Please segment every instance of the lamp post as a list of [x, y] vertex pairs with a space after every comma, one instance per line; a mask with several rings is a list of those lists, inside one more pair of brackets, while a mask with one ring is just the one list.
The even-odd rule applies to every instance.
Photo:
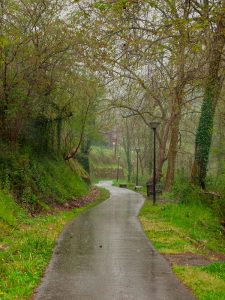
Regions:
[[140, 148], [137, 147], [136, 149], [137, 157], [137, 163], [136, 167], [137, 165], [136, 178], [136, 186], [138, 186], [139, 185], [138, 178], [139, 180], [138, 175], [139, 175], [138, 172], [139, 174], [138, 170], [139, 172], [138, 166], [139, 168], [138, 162], [139, 164], [139, 156]]
[[118, 160], [117, 173], [117, 183], [119, 179], [119, 166], [120, 156], [118, 156]]
[[160, 123], [160, 122], [155, 121], [151, 121], [150, 123], [149, 121], [149, 124], [153, 131], [154, 146], [153, 151], [153, 204], [157, 203], [156, 202], [156, 129]]
[[114, 156], [116, 159], [117, 145], [117, 140], [115, 140], [112, 142], [113, 146]]

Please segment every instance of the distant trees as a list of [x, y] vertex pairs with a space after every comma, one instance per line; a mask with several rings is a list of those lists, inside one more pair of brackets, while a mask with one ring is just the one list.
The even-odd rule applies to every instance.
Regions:
[[[83, 138], [92, 133], [88, 124], [96, 117], [97, 104], [100, 98], [100, 90], [99, 85], [91, 72], [83, 65], [82, 56], [78, 48], [80, 41], [77, 32], [68, 16], [69, 12], [65, 1], [57, 0], [29, 1], [16, 0], [8, 1], [2, 0], [0, 7], [0, 115], [0, 142], [10, 145], [13, 150], [26, 143], [31, 145], [38, 151], [55, 151], [68, 158], [73, 157], [80, 147]], [[70, 150], [75, 146], [76, 152]]]
[[[109, 106], [117, 107], [121, 110], [130, 112], [130, 117], [137, 116], [147, 124], [152, 119], [160, 120], [161, 124], [157, 136], [159, 148], [157, 166], [157, 180], [159, 181], [163, 174], [163, 168], [166, 161], [166, 171], [164, 171], [165, 189], [170, 190], [173, 183], [181, 135], [180, 130], [186, 114], [198, 115], [202, 100], [203, 102], [202, 111], [205, 106], [205, 99], [211, 97], [213, 104], [209, 109], [212, 113], [209, 117], [208, 123], [202, 124], [202, 116], [197, 131], [195, 160], [192, 175], [193, 181], [203, 187], [207, 168], [207, 161], [212, 131], [213, 113], [221, 86], [222, 78], [219, 74], [222, 60], [224, 32], [223, 26], [224, 18], [224, 1], [118, 1], [105, 2], [99, 1], [78, 1], [75, 12], [79, 11], [78, 23], [81, 24], [82, 42], [82, 49], [90, 49], [83, 55], [90, 66], [94, 62], [93, 69], [97, 71], [107, 85], [109, 91], [115, 89], [116, 85], [120, 90], [117, 99], [113, 98], [109, 99]], [[130, 90], [136, 92], [136, 97], [129, 98]], [[205, 137], [201, 137], [203, 130]], [[200, 144], [205, 145], [202, 149]]]
[[[134, 124], [144, 132], [148, 131], [149, 121], [158, 120], [161, 124], [157, 131], [157, 182], [163, 178], [167, 192], [171, 189], [176, 171], [176, 165], [183, 133], [189, 131], [187, 126], [192, 127], [192, 139], [196, 135], [195, 148], [188, 149], [194, 160], [191, 177], [191, 181], [204, 188], [211, 142], [214, 115], [220, 93], [223, 87], [224, 43], [224, 1], [183, 1], [179, 0], [153, 1], [123, 1], [80, 1], [46, 0], [35, 2], [28, 0], [1, 1], [0, 13], [0, 138], [2, 143], [7, 143], [14, 149], [25, 143], [31, 144], [40, 151], [55, 151], [68, 160], [75, 156], [81, 150], [88, 154], [91, 140], [98, 128], [96, 118], [100, 110], [107, 113], [111, 109], [118, 109], [125, 116], [123, 144], [127, 154], [127, 162], [131, 173], [130, 145], [135, 145], [137, 137], [130, 143], [127, 139], [131, 129], [127, 124]], [[144, 152], [148, 153], [146, 140], [140, 138]], [[147, 163], [148, 159], [140, 154], [142, 161]], [[99, 108], [104, 102], [104, 109]]]

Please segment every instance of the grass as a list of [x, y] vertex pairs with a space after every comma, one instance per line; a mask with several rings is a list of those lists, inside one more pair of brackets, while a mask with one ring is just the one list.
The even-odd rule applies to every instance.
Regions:
[[[224, 277], [225, 271], [224, 273], [225, 264], [220, 264], [216, 263], [206, 267], [189, 267], [173, 266], [173, 270], [182, 281], [193, 290], [198, 299], [203, 300], [225, 300], [225, 281]], [[222, 278], [217, 275], [220, 274], [221, 268], [223, 273]], [[214, 268], [214, 272], [210, 274], [210, 269]], [[217, 268], [220, 270], [216, 270]]]
[[78, 215], [96, 205], [109, 197], [109, 192], [101, 188], [100, 196], [96, 200], [96, 201], [83, 208], [77, 209], [70, 211], [63, 211], [55, 215], [45, 216], [40, 216], [33, 218], [29, 217], [15, 205], [14, 208], [14, 212], [11, 216], [8, 210], [12, 209], [13, 201], [7, 194], [5, 200], [10, 199], [11, 204], [5, 208], [5, 211], [9, 217], [0, 219], [0, 230], [1, 234], [0, 239], [0, 300], [9, 300], [16, 299], [20, 300], [25, 299], [30, 299], [33, 292], [39, 283], [42, 275], [50, 259], [56, 241], [65, 224]]
[[119, 186], [121, 184], [126, 184], [127, 186], [127, 188], [132, 189], [134, 189], [135, 188], [135, 184], [131, 183], [127, 183], [129, 182], [125, 179], [118, 179], [118, 182], [115, 178], [113, 181], [113, 186]]
[[22, 208], [15, 202], [10, 194], [5, 190], [0, 190], [0, 222], [1, 220], [3, 221], [7, 224], [13, 226], [14, 226], [17, 224], [18, 220], [22, 220], [26, 215]]
[[[95, 146], [96, 147], [92, 147], [90, 154], [90, 160], [91, 176], [92, 180], [96, 180], [101, 178], [105, 178], [109, 179], [112, 178], [116, 178], [116, 176], [118, 165], [117, 154], [115, 157], [115, 153], [114, 149], [105, 147], [101, 147]], [[121, 157], [120, 164], [119, 169], [120, 167], [120, 173], [124, 171], [125, 171], [124, 166], [124, 159], [125, 158]]]
[[[120, 179], [117, 181], [118, 180], [113, 180], [113, 186], [119, 186], [121, 184], [126, 184], [128, 189], [130, 189], [134, 191], [135, 191], [135, 183], [131, 182], [129, 182], [125, 179]], [[147, 192], [146, 185], [143, 186], [137, 190], [141, 193], [141, 194], [146, 195]]]
[[93, 169], [117, 169], [117, 158], [115, 158], [113, 149], [109, 149], [104, 147], [103, 148], [99, 147], [92, 147], [90, 154], [90, 163]]
[[67, 166], [63, 160], [51, 160], [47, 159], [41, 162], [45, 168], [45, 172], [46, 186], [49, 190], [50, 194], [54, 194], [59, 202], [65, 202], [68, 198], [72, 198], [75, 194], [77, 196], [81, 196], [88, 193], [88, 187], [86, 183], [73, 171]]
[[[212, 209], [200, 204], [174, 203], [175, 202], [161, 203], [154, 206], [150, 201], [146, 201], [139, 215], [144, 231], [155, 247], [160, 253], [165, 254], [185, 253], [188, 252], [204, 255], [213, 260], [212, 253], [225, 253], [225, 240], [219, 220]], [[191, 288], [198, 299], [203, 300], [208, 300], [212, 299], [219, 300], [225, 299], [225, 263], [212, 263], [211, 265], [202, 267], [186, 266], [173, 266], [173, 270], [177, 275], [187, 286]]]
[[172, 203], [161, 204], [153, 206], [150, 201], [146, 201], [140, 213], [140, 219], [147, 234], [152, 240], [156, 247], [159, 247], [161, 252], [166, 253], [175, 253], [186, 252], [189, 247], [193, 252], [198, 253], [206, 254], [212, 251], [225, 253], [224, 245], [225, 241], [223, 235], [221, 226], [217, 217], [214, 215], [212, 210], [202, 205], [191, 205]]

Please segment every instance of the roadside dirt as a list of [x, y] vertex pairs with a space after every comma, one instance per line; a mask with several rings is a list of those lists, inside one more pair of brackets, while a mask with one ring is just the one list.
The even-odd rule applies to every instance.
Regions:
[[207, 256], [186, 252], [187, 253], [171, 254], [163, 254], [163, 255], [169, 262], [172, 265], [190, 266], [204, 266], [217, 262], [225, 262], [225, 255], [223, 254], [215, 253], [211, 253]]
[[41, 208], [38, 206], [27, 206], [26, 209], [29, 213], [31, 217], [35, 217], [41, 215], [52, 215], [60, 211], [70, 210], [76, 208], [81, 208], [85, 206], [90, 203], [94, 202], [98, 196], [99, 196], [100, 192], [96, 187], [92, 187], [88, 195], [80, 197], [78, 197], [70, 199], [66, 202], [61, 204], [59, 203], [53, 203], [50, 205], [48, 210], [39, 209]]
[[90, 203], [94, 202], [98, 196], [99, 196], [100, 192], [96, 187], [93, 187], [88, 195], [77, 198], [73, 198], [69, 201], [66, 202], [62, 204], [55, 204], [53, 207], [53, 211], [66, 210], [70, 210], [74, 208], [81, 208], [85, 206]]

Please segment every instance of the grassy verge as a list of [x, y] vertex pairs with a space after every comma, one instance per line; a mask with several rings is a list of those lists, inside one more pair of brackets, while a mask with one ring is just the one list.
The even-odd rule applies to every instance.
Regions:
[[128, 183], [126, 179], [119, 179], [118, 182], [115, 178], [113, 181], [113, 186], [118, 186], [118, 188], [120, 184], [125, 184], [128, 186], [126, 187], [133, 190], [135, 188], [135, 184], [133, 183]]
[[38, 284], [43, 273], [50, 259], [56, 241], [65, 224], [78, 215], [83, 212], [98, 204], [109, 197], [109, 194], [107, 190], [100, 188], [100, 194], [95, 201], [83, 208], [75, 209], [71, 211], [62, 211], [54, 215], [46, 216], [40, 216], [33, 218], [27, 216], [13, 201], [8, 195], [1, 195], [8, 197], [9, 203], [5, 208], [5, 211], [12, 210], [13, 214], [8, 214], [9, 222], [0, 218], [0, 298], [2, 300], [9, 300], [16, 299], [21, 300], [30, 298], [34, 290]]
[[196, 295], [197, 299], [206, 300], [225, 300], [225, 280], [224, 276], [225, 272], [225, 264], [219, 263], [215, 263], [209, 266], [201, 267], [194, 267], [188, 266], [190, 267], [174, 266], [173, 269], [174, 271], [181, 280], [189, 287], [193, 290], [195, 295]]
[[183, 266], [173, 265], [173, 270], [184, 283], [192, 289], [197, 298], [202, 300], [211, 299], [225, 299], [225, 263], [213, 263], [214, 258], [216, 253], [225, 253], [225, 241], [224, 234], [218, 219], [210, 208], [203, 205], [168, 203], [160, 204], [153, 206], [150, 201], [146, 201], [140, 213], [140, 219], [146, 234], [158, 251], [163, 254], [193, 253], [202, 255], [208, 259], [212, 260], [212, 264], [205, 266]]
[[120, 179], [117, 181], [118, 180], [113, 180], [113, 186], [115, 186], [119, 187], [121, 183], [122, 184], [126, 184], [128, 189], [135, 191], [137, 191], [143, 195], [144, 196], [148, 195], [147, 194], [147, 190], [146, 185], [140, 186], [139, 186], [138, 190], [135, 190], [135, 184], [131, 182], [129, 182], [125, 179]]

